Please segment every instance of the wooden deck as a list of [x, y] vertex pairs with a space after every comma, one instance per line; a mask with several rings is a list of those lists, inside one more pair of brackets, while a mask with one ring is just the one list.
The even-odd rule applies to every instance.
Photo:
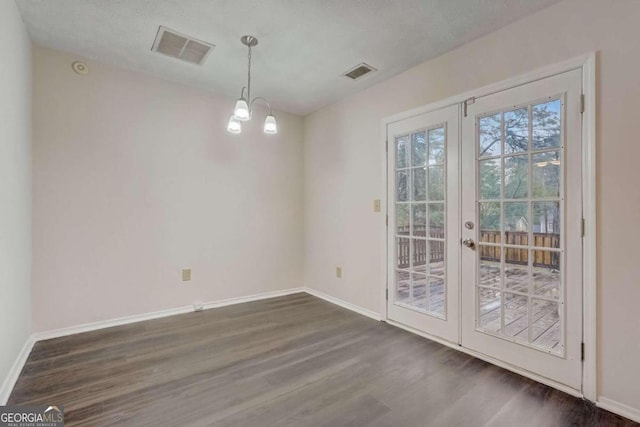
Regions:
[[[445, 311], [445, 283], [444, 274], [445, 268], [444, 261], [440, 259], [436, 259], [429, 263], [429, 268], [427, 268], [426, 260], [420, 265], [414, 266], [413, 272], [413, 279], [409, 273], [401, 272], [396, 282], [398, 295], [398, 302], [438, 315], [444, 315]], [[411, 289], [411, 280], [413, 280], [413, 289]], [[429, 293], [427, 299], [427, 288]], [[429, 270], [429, 276], [426, 275]]]
[[[529, 343], [551, 351], [560, 352], [561, 332], [561, 324], [559, 314], [560, 272], [552, 268], [533, 267], [531, 281], [526, 266], [509, 265], [505, 273], [505, 283], [504, 288], [500, 290], [500, 263], [486, 262], [482, 261], [480, 269], [480, 317], [479, 326], [487, 331], [500, 334], [514, 339], [518, 342]], [[503, 307], [504, 326], [501, 325], [501, 303]]]
[[[561, 324], [558, 307], [559, 298], [561, 294], [560, 259], [560, 235], [556, 233], [534, 233], [511, 231], [481, 230], [477, 250], [479, 258], [479, 327], [489, 332], [504, 336], [519, 342], [561, 353]], [[442, 227], [408, 225], [397, 228], [398, 238], [396, 248], [396, 302], [438, 316], [445, 315], [445, 233]], [[528, 275], [531, 264], [532, 274]], [[528, 246], [531, 240], [533, 247]]]
[[[526, 266], [510, 265], [505, 275], [505, 288], [501, 290], [500, 275], [500, 263], [483, 261], [480, 268], [480, 327], [487, 331], [512, 338], [519, 342], [536, 346], [556, 352], [561, 352], [561, 327], [557, 299], [559, 295], [560, 274], [558, 270], [533, 266], [533, 291], [529, 308], [528, 294], [529, 290], [529, 278]], [[408, 272], [397, 279], [397, 301], [420, 310], [438, 315], [444, 314], [445, 302], [445, 291], [444, 280], [439, 280], [435, 277], [424, 277], [415, 275], [412, 290]], [[440, 262], [431, 262], [432, 273], [442, 276], [444, 264]], [[501, 308], [504, 303], [504, 328], [502, 328]], [[426, 265], [417, 267], [416, 272], [426, 272]], [[531, 325], [531, 336], [529, 336], [529, 325]], [[529, 309], [532, 311], [530, 320]]]

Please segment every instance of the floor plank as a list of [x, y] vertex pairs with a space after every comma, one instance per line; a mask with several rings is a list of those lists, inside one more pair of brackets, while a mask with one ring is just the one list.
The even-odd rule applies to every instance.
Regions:
[[9, 399], [9, 404], [57, 404], [65, 407], [66, 425], [115, 426], [367, 426], [631, 426], [636, 424], [563, 393], [439, 344], [354, 313], [309, 295], [301, 293], [293, 295], [147, 321], [49, 340], [36, 343]]

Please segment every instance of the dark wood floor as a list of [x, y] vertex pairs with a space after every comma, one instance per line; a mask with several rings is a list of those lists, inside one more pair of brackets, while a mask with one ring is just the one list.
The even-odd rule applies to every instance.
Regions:
[[288, 296], [148, 321], [39, 342], [35, 346], [9, 400], [10, 404], [64, 405], [67, 425], [178, 426], [470, 426], [623, 426], [635, 424], [570, 396], [431, 341], [351, 312], [306, 294]]

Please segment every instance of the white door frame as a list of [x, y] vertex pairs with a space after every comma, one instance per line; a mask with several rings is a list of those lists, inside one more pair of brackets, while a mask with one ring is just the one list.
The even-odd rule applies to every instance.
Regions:
[[[380, 233], [384, 243], [381, 250], [383, 258], [380, 288], [380, 312], [382, 321], [388, 321], [386, 295], [388, 283], [387, 252], [388, 247], [386, 226], [388, 211], [387, 176], [387, 126], [392, 123], [456, 104], [461, 108], [466, 99], [488, 95], [576, 69], [582, 69], [582, 82], [584, 101], [584, 112], [582, 116], [582, 206], [585, 223], [583, 242], [583, 331], [584, 353], [582, 387], [582, 393], [542, 377], [467, 349], [414, 330], [413, 332], [531, 378], [573, 395], [585, 398], [593, 402], [597, 401], [597, 314], [596, 225], [596, 51], [575, 58], [535, 70], [531, 72], [420, 107], [384, 118], [381, 124], [381, 143], [383, 176], [382, 190], [385, 213]], [[397, 326], [412, 330], [401, 325], [389, 322]], [[459, 287], [463, 283], [458, 279]]]

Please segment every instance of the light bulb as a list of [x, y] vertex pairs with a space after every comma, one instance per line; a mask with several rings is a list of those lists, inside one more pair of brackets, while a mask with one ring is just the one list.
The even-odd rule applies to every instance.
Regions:
[[276, 134], [277, 132], [277, 124], [276, 120], [274, 116], [270, 114], [265, 118], [264, 127], [264, 132], [268, 134]]
[[234, 110], [234, 115], [235, 119], [242, 121], [246, 121], [250, 119], [250, 112], [249, 107], [247, 101], [243, 98], [239, 98], [236, 103]]
[[241, 133], [241, 122], [237, 120], [234, 116], [235, 115], [231, 115], [229, 119], [228, 124], [227, 130], [231, 133], [233, 134], [237, 134]]

